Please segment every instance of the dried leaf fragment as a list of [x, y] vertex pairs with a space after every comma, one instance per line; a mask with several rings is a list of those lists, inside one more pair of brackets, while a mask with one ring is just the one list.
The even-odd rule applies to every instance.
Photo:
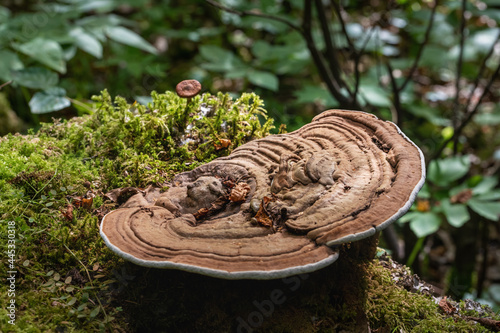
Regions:
[[73, 220], [73, 212], [74, 206], [72, 204], [68, 204], [66, 210], [61, 212], [65, 218], [69, 221]]
[[240, 202], [245, 200], [247, 196], [251, 189], [249, 185], [246, 183], [237, 183], [232, 189], [229, 196], [229, 200], [233, 202]]
[[220, 144], [215, 143], [214, 145], [216, 150], [220, 150], [229, 147], [231, 143], [231, 140], [227, 139], [219, 139]]
[[211, 206], [207, 208], [205, 207], [200, 209], [195, 213], [193, 215], [197, 221], [215, 214], [223, 210], [228, 202], [228, 200], [227, 196], [221, 196], [209, 205]]
[[439, 302], [439, 307], [447, 314], [452, 314], [456, 312], [457, 310], [448, 300], [447, 302], [447, 298], [445, 295]]
[[265, 196], [262, 200], [260, 207], [256, 215], [255, 216], [256, 222], [262, 226], [268, 227], [272, 227], [273, 226], [273, 222], [268, 212], [266, 207], [269, 202], [276, 201], [273, 198]]
[[473, 194], [471, 189], [466, 189], [451, 197], [450, 200], [451, 203], [462, 203], [460, 204], [466, 203], [470, 198], [471, 200], [472, 194]]

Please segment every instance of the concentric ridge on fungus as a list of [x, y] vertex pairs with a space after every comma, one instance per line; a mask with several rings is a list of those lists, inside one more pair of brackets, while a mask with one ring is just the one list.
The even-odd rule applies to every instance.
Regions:
[[[359, 111], [329, 110], [315, 117], [312, 122], [289, 134], [275, 135], [250, 142], [237, 148], [227, 157], [219, 158], [192, 171], [179, 174], [171, 181], [169, 189], [163, 193], [156, 189], [134, 195], [121, 207], [105, 216], [101, 225], [101, 235], [109, 248], [124, 258], [142, 266], [179, 269], [227, 279], [273, 279], [317, 270], [334, 262], [338, 256], [336, 245], [368, 237], [392, 223], [409, 209], [426, 176], [422, 152], [392, 123], [383, 121], [372, 115]], [[231, 192], [238, 195], [238, 200], [229, 199]]]

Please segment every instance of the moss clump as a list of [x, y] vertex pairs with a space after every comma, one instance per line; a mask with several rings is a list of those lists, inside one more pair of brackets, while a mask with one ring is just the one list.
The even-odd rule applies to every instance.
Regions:
[[[400, 265], [393, 265], [392, 269], [382, 266], [379, 260], [375, 260], [368, 265], [369, 283], [367, 291], [366, 313], [371, 329], [386, 332], [398, 331], [408, 332], [491, 332], [486, 328], [466, 318], [468, 317], [460, 312], [464, 309], [459, 308], [459, 313], [454, 315], [448, 315], [441, 310], [435, 297], [429, 294], [413, 293], [398, 285], [394, 277], [408, 276], [413, 280], [408, 268]], [[482, 317], [477, 311], [467, 311], [467, 316]], [[407, 270], [405, 273], [400, 270]]]
[[[120, 96], [112, 100], [106, 91], [94, 98], [95, 104], [92, 114], [66, 121], [54, 120], [54, 124], [44, 124], [38, 133], [32, 132], [25, 136], [8, 135], [0, 139], [0, 252], [4, 254], [0, 266], [1, 272], [15, 271], [15, 290], [5, 283], [0, 286], [0, 326], [4, 332], [34, 332], [63, 331], [72, 332], [115, 331], [128, 326], [120, 315], [121, 305], [111, 303], [117, 292], [114, 285], [126, 283], [128, 277], [119, 274], [122, 262], [108, 250], [99, 236], [97, 209], [103, 205], [103, 194], [114, 188], [125, 186], [161, 185], [176, 173], [189, 170], [214, 158], [227, 155], [237, 146], [254, 139], [267, 135], [272, 127], [272, 120], [267, 119], [262, 100], [254, 94], [244, 94], [235, 100], [226, 94], [197, 96], [188, 102], [170, 91], [164, 94], [153, 93], [149, 106], [128, 103]], [[9, 325], [8, 308], [12, 298], [15, 302], [16, 325]]]
[[[102, 179], [107, 187], [138, 186], [156, 182], [160, 183], [164, 181], [164, 177], [196, 167], [218, 157], [228, 155], [234, 148], [251, 140], [265, 136], [273, 128], [272, 119], [267, 119], [262, 100], [256, 94], [246, 93], [234, 101], [227, 93], [214, 96], [207, 93], [193, 98], [189, 102], [170, 91], [164, 94], [152, 93], [152, 101], [147, 107], [136, 103], [131, 105], [119, 96], [113, 102], [106, 90], [101, 95], [93, 98], [96, 103], [95, 112], [86, 117], [75, 118], [65, 123], [45, 124], [37, 135], [41, 138], [57, 138], [63, 145], [65, 154], [71, 154], [80, 158], [99, 170]], [[259, 117], [263, 120], [262, 126]]]

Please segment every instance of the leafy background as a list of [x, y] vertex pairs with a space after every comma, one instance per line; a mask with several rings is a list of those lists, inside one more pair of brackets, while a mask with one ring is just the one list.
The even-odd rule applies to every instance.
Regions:
[[457, 298], [472, 297], [494, 305], [500, 303], [500, 191], [499, 187], [500, 143], [499, 65], [500, 61], [500, 3], [495, 0], [471, 1], [309, 1], [215, 1], [89, 0], [60, 1], [5, 1], [0, 10], [0, 114], [3, 132], [37, 130], [42, 122], [51, 122], [53, 117], [69, 118], [92, 112], [90, 97], [105, 88], [112, 94], [145, 104], [151, 101], [150, 91], [172, 90], [181, 79], [199, 79], [205, 91], [235, 94], [251, 90], [261, 96], [271, 117], [293, 130], [310, 121], [313, 116], [328, 108], [362, 109], [394, 122], [423, 150], [428, 167], [427, 182], [411, 211], [380, 239], [397, 259], [410, 265], [415, 272], [444, 292]]

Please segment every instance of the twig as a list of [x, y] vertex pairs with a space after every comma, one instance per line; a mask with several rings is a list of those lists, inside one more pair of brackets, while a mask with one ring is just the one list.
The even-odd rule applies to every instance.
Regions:
[[342, 9], [339, 5], [335, 0], [330, 1], [330, 2], [335, 11], [341, 25], [341, 28], [344, 35], [349, 46], [350, 51], [356, 54], [356, 50], [354, 45], [348, 34], [346, 26], [344, 19], [342, 15]]
[[9, 81], [4, 83], [0, 85], [0, 90], [6, 86], [12, 83], [12, 80]]
[[352, 93], [348, 87], [342, 79], [339, 61], [338, 62], [337, 50], [334, 45], [327, 19], [326, 14], [326, 9], [323, 4], [322, 0], [315, 0], [316, 9], [320, 24], [326, 48], [326, 55], [328, 60], [330, 71], [334, 79], [342, 86], [346, 88], [351, 96], [352, 98]]
[[355, 48], [354, 44], [348, 34], [346, 24], [342, 14], [343, 10], [338, 3], [334, 0], [330, 1], [330, 2], [335, 11], [340, 23], [342, 31], [349, 47], [349, 51], [352, 55], [354, 59], [354, 69], [355, 73], [354, 84], [354, 90], [351, 96], [353, 100], [357, 100], [357, 95], [359, 91], [360, 79], [360, 72], [359, 65], [361, 57], [366, 46], [371, 37], [372, 33], [370, 35], [360, 52], [357, 52], [356, 48]]
[[470, 109], [470, 108], [475, 90], [478, 88], [480, 80], [483, 75], [483, 73], [486, 68], [486, 64], [490, 57], [493, 55], [496, 44], [500, 41], [500, 34], [499, 32], [496, 39], [493, 43], [489, 51], [483, 60], [483, 61], [477, 75], [475, 80], [473, 89], [472, 89], [470, 94], [465, 105], [465, 110], [467, 113]]
[[312, 3], [308, 0], [304, 0], [304, 10], [302, 27], [301, 32], [305, 40], [314, 62], [322, 79], [326, 84], [330, 92], [340, 104], [347, 105], [352, 105], [351, 101], [347, 98], [341, 93], [341, 89], [336, 81], [331, 77], [331, 73], [326, 66], [323, 59], [314, 42], [311, 31], [312, 9]]
[[390, 63], [390, 61], [387, 61], [386, 64], [387, 69], [390, 80], [392, 92], [393, 92], [394, 99], [394, 103], [395, 114], [393, 114], [392, 120], [396, 125], [400, 126], [402, 121], [401, 117], [402, 113], [402, 111], [400, 99], [400, 92], [395, 78], [393, 73], [393, 69]]
[[240, 11], [224, 6], [213, 0], [204, 0], [209, 4], [221, 10], [241, 16], [254, 16], [274, 20], [285, 24], [294, 30], [300, 32], [306, 42], [309, 51], [321, 78], [326, 84], [330, 92], [339, 103], [344, 105], [358, 107], [357, 101], [351, 101], [341, 93], [342, 87], [340, 87], [338, 82], [333, 78], [331, 73], [326, 66], [321, 54], [318, 50], [314, 42], [311, 31], [312, 11], [312, 5], [311, 1], [307, 0], [304, 1], [304, 8], [303, 21], [301, 26], [296, 25], [296, 24], [280, 17], [251, 11]]
[[433, 160], [439, 157], [444, 149], [447, 145], [449, 143], [453, 140], [454, 142], [461, 134], [461, 133], [466, 126], [472, 119], [479, 109], [479, 107], [485, 97], [489, 91], [492, 85], [500, 74], [500, 63], [496, 69], [483, 91], [483, 92], [478, 101], [475, 105], [474, 109], [467, 113], [467, 115], [458, 128], [454, 132], [452, 137], [444, 141], [442, 145], [434, 155], [429, 161]]
[[[454, 102], [452, 108], [453, 112], [452, 117], [452, 124], [455, 131], [457, 129], [460, 115], [459, 108], [460, 86], [460, 80], [462, 73], [463, 59], [465, 36], [465, 30], [466, 20], [465, 16], [466, 6], [467, 0], [462, 0], [461, 12], [460, 33], [460, 42], [459, 55], [457, 65], [455, 88], [456, 89]], [[458, 136], [455, 136], [454, 138], [453, 151], [455, 155], [458, 148]]]
[[209, 4], [221, 10], [238, 15], [242, 17], [247, 16], [252, 16], [264, 18], [269, 19], [283, 23], [295, 30], [300, 32], [301, 30], [299, 26], [283, 18], [276, 16], [261, 13], [250, 11], [239, 11], [229, 7], [227, 7], [213, 0], [204, 0]]
[[357, 95], [359, 91], [360, 81], [360, 75], [359, 64], [362, 56], [365, 52], [365, 50], [375, 31], [376, 30], [372, 27], [367, 34], [361, 48], [359, 52], [356, 52], [355, 61], [355, 84], [354, 97], [357, 98]]
[[413, 64], [404, 82], [398, 89], [399, 92], [402, 91], [411, 80], [414, 74], [417, 69], [424, 50], [428, 43], [430, 38], [430, 33], [432, 29], [433, 24], [435, 20], [435, 15], [437, 8], [439, 4], [439, 0], [435, 0], [434, 5], [432, 9], [430, 18], [425, 32], [424, 39], [420, 45], [420, 47], [416, 56]]

